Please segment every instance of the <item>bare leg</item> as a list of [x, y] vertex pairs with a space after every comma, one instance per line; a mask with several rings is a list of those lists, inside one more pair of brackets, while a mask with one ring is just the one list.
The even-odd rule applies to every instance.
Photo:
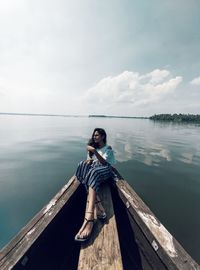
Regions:
[[[93, 220], [94, 218], [94, 210], [96, 197], [96, 193], [93, 189], [89, 187], [87, 200], [88, 202], [86, 209], [85, 216], [86, 219], [89, 220]], [[85, 238], [91, 233], [93, 226], [93, 222], [87, 222], [85, 219], [77, 235], [79, 235], [79, 238]]]
[[105, 210], [101, 202], [101, 200], [99, 196], [100, 195], [96, 195], [96, 200], [95, 205], [97, 216], [100, 217], [105, 218], [106, 216]]
[[[102, 201], [98, 194], [96, 194], [95, 207], [96, 213], [98, 218], [100, 218], [105, 219], [106, 217], [106, 213], [104, 208], [102, 204]], [[89, 201], [86, 202], [89, 203]]]

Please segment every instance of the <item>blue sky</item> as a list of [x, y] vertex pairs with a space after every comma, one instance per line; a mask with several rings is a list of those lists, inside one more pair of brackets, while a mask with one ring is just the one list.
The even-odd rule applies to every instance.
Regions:
[[177, 0], [159, 1], [111, 0], [107, 1], [87, 0], [47, 0], [8, 0], [0, 2], [0, 112], [7, 112], [52, 113], [59, 114], [97, 114], [143, 116], [148, 116], [157, 113], [200, 113], [200, 18], [199, 14], [200, 2], [194, 0], [186, 1]]

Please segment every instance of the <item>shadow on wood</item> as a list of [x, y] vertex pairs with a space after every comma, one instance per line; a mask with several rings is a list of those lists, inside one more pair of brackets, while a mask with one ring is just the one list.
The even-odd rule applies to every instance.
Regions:
[[118, 269], [123, 269], [120, 248], [118, 234], [114, 212], [110, 190], [110, 188], [108, 185], [104, 185], [101, 190], [99, 194], [103, 205], [107, 214], [107, 218], [105, 223], [102, 223], [102, 221], [97, 220], [91, 237], [87, 243], [82, 243], [80, 254], [78, 268], [80, 270], [84, 270], [93, 269], [97, 270]]

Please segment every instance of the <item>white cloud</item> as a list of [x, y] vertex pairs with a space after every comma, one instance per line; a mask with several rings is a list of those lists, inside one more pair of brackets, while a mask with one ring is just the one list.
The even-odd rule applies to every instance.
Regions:
[[175, 91], [175, 90], [182, 80], [182, 77], [178, 76], [173, 78], [169, 70], [162, 70], [156, 69], [149, 73], [141, 75], [137, 72], [125, 71], [120, 74], [116, 76], [111, 76], [104, 78], [98, 82], [95, 86], [89, 89], [86, 93], [84, 97], [89, 103], [95, 101], [96, 103], [109, 104], [131, 104], [137, 106], [154, 103], [158, 102]]
[[[124, 6], [123, 1], [95, 1], [87, 0], [83, 1], [61, 0], [57, 1], [49, 0], [9, 0], [0, 2], [0, 111], [11, 112], [17, 112], [83, 114], [105, 114], [145, 116], [157, 113], [167, 112], [171, 113], [176, 112], [194, 113], [199, 112], [199, 91], [193, 91], [188, 91], [188, 85], [181, 84], [181, 88], [178, 88], [182, 78], [173, 76], [169, 70], [173, 70], [174, 74], [184, 74], [189, 77], [196, 73], [196, 69], [199, 65], [199, 60], [196, 56], [199, 51], [199, 39], [192, 39], [193, 30], [197, 28], [198, 9], [196, 3], [185, 4], [181, 19], [176, 8], [177, 4], [170, 0], [162, 7], [152, 4], [146, 4], [148, 12], [144, 12], [144, 4], [135, 6], [131, 1], [129, 10]], [[156, 16], [149, 16], [148, 27], [145, 20], [150, 13]], [[109, 74], [119, 74], [115, 76], [106, 77]], [[186, 16], [189, 23], [184, 25]], [[155, 34], [155, 22], [158, 28]], [[175, 27], [172, 36], [171, 27]], [[140, 73], [131, 71], [133, 70], [140, 70]], [[192, 42], [181, 42], [186, 39]], [[173, 21], [169, 15], [173, 13]], [[153, 71], [146, 74], [146, 70]], [[161, 66], [163, 69], [154, 69]], [[81, 100], [84, 95], [86, 100]], [[125, 68], [129, 70], [122, 72]], [[191, 90], [194, 86], [190, 84]]]
[[142, 78], [147, 79], [149, 79], [149, 82], [156, 85], [156, 84], [161, 83], [164, 79], [170, 75], [170, 72], [167, 70], [162, 70], [156, 69], [149, 73], [140, 77], [142, 80]]
[[198, 77], [193, 79], [190, 83], [190, 84], [195, 85], [200, 85], [200, 76]]

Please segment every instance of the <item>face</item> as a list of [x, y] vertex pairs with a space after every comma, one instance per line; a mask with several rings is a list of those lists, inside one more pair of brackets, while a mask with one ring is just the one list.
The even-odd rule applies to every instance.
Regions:
[[103, 136], [101, 134], [100, 135], [98, 131], [96, 131], [93, 136], [94, 141], [95, 143], [99, 143], [103, 141]]

